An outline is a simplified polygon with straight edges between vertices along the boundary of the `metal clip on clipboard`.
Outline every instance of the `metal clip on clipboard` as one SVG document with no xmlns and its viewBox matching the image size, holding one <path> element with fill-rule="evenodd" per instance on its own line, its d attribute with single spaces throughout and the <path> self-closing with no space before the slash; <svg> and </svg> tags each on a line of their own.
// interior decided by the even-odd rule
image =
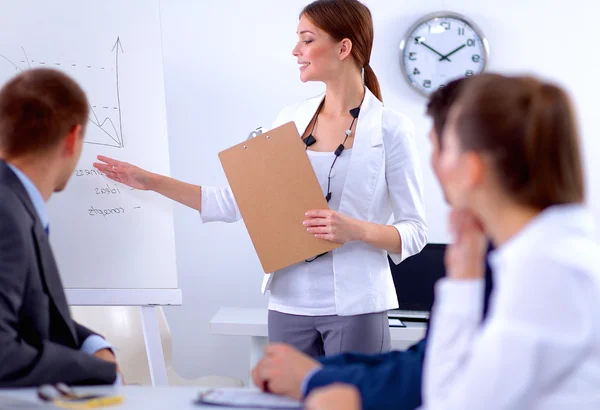
<svg viewBox="0 0 600 410">
<path fill-rule="evenodd" d="M 260 126 L 256 128 L 251 132 L 250 132 L 247 138 L 247 140 L 251 140 L 250 139 L 262 134 L 266 131 L 262 126 Z"/>
</svg>

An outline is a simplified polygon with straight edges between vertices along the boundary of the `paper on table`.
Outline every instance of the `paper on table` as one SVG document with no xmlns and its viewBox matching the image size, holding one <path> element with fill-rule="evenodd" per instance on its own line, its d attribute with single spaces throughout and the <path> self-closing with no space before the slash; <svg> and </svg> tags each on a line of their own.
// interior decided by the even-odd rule
<svg viewBox="0 0 600 410">
<path fill-rule="evenodd" d="M 198 404 L 207 404 L 233 407 L 256 408 L 283 409 L 298 409 L 302 408 L 302 403 L 285 397 L 264 393 L 258 390 L 238 389 L 215 389 L 199 394 Z"/>
</svg>

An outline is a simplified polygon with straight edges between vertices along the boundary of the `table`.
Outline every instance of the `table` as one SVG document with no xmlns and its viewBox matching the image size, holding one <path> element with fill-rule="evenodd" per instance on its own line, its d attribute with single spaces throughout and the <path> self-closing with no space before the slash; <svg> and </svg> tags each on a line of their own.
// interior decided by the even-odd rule
<svg viewBox="0 0 600 410">
<path fill-rule="evenodd" d="M 267 320 L 268 318 L 268 309 L 264 308 L 243 308 L 223 307 L 215 314 L 209 322 L 209 333 L 216 335 L 225 335 L 250 336 L 250 370 L 253 369 L 263 355 L 264 349 L 268 342 L 267 338 L 268 334 Z M 390 327 L 390 333 L 392 342 L 402 342 L 413 343 L 419 341 L 425 336 L 426 328 L 426 323 L 403 322 L 408 326 L 404 328 Z M 248 386 L 252 385 L 250 379 Z"/>
<path fill-rule="evenodd" d="M 186 387 L 160 387 L 138 386 L 106 387 L 101 387 L 85 387 L 77 388 L 76 391 L 87 392 L 93 392 L 109 394 L 119 393 L 124 395 L 125 399 L 122 404 L 115 406 L 107 407 L 107 409 L 132 410 L 168 410 L 175 409 L 180 410 L 205 408 L 215 410 L 215 406 L 198 406 L 193 403 L 196 399 L 201 391 L 205 391 L 209 389 L 205 387 L 184 386 Z M 12 407 L 1 407 L 3 397 L 24 400 L 31 403 L 31 406 L 22 406 L 14 408 L 37 410 L 53 408 L 43 404 L 36 396 L 36 389 L 0 389 L 0 407 L 5 408 L 10 408 Z M 227 410 L 229 408 L 223 407 L 219 409 Z"/>
</svg>

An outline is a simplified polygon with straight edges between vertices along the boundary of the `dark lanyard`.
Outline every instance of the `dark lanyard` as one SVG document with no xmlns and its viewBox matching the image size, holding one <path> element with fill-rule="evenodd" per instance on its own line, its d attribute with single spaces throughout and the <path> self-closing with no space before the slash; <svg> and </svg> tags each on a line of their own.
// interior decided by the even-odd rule
<svg viewBox="0 0 600 410">
<path fill-rule="evenodd" d="M 328 183 L 327 188 L 326 201 L 329 202 L 332 194 L 330 190 L 331 184 L 331 174 L 334 166 L 339 156 L 341 155 L 345 148 L 345 143 L 352 133 L 352 128 L 359 115 L 361 106 L 364 99 L 364 95 L 359 106 L 349 111 L 352 117 L 351 123 L 349 127 L 345 132 L 343 143 L 338 146 L 334 153 L 335 157 L 330 168 L 328 175 Z M 319 106 L 315 116 L 315 120 L 312 127 L 310 134 L 306 137 L 303 140 L 306 146 L 305 149 L 317 142 L 317 141 L 313 134 L 317 123 L 320 111 L 324 104 L 324 100 Z M 311 262 L 328 253 L 326 252 L 304 261 L 307 262 Z"/>
<path fill-rule="evenodd" d="M 338 146 L 334 153 L 335 157 L 330 168 L 328 175 L 328 181 L 326 199 L 328 203 L 331 198 L 331 193 L 330 189 L 331 185 L 331 174 L 334 166 L 339 156 L 341 155 L 345 148 L 345 143 L 352 133 L 352 128 L 355 122 L 359 115 L 362 102 L 361 100 L 361 104 L 357 107 L 349 111 L 353 118 L 349 127 L 345 132 L 345 136 L 342 144 Z M 303 140 L 306 146 L 305 149 L 317 142 L 316 138 L 314 137 L 313 133 L 318 121 L 318 117 L 321 109 L 324 104 L 324 100 L 319 106 L 316 113 L 316 117 L 311 130 L 310 134 L 305 138 Z M 364 101 L 364 95 L 363 98 Z"/>
</svg>

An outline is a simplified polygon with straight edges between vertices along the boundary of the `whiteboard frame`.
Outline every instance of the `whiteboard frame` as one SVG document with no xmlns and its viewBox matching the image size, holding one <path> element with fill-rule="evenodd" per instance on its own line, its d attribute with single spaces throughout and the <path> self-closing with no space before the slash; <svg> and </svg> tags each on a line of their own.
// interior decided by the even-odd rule
<svg viewBox="0 0 600 410">
<path fill-rule="evenodd" d="M 69 305 L 78 306 L 168 306 L 166 305 L 179 306 L 183 304 L 181 289 L 98 289 L 66 288 L 65 291 L 67 299 Z"/>
</svg>

